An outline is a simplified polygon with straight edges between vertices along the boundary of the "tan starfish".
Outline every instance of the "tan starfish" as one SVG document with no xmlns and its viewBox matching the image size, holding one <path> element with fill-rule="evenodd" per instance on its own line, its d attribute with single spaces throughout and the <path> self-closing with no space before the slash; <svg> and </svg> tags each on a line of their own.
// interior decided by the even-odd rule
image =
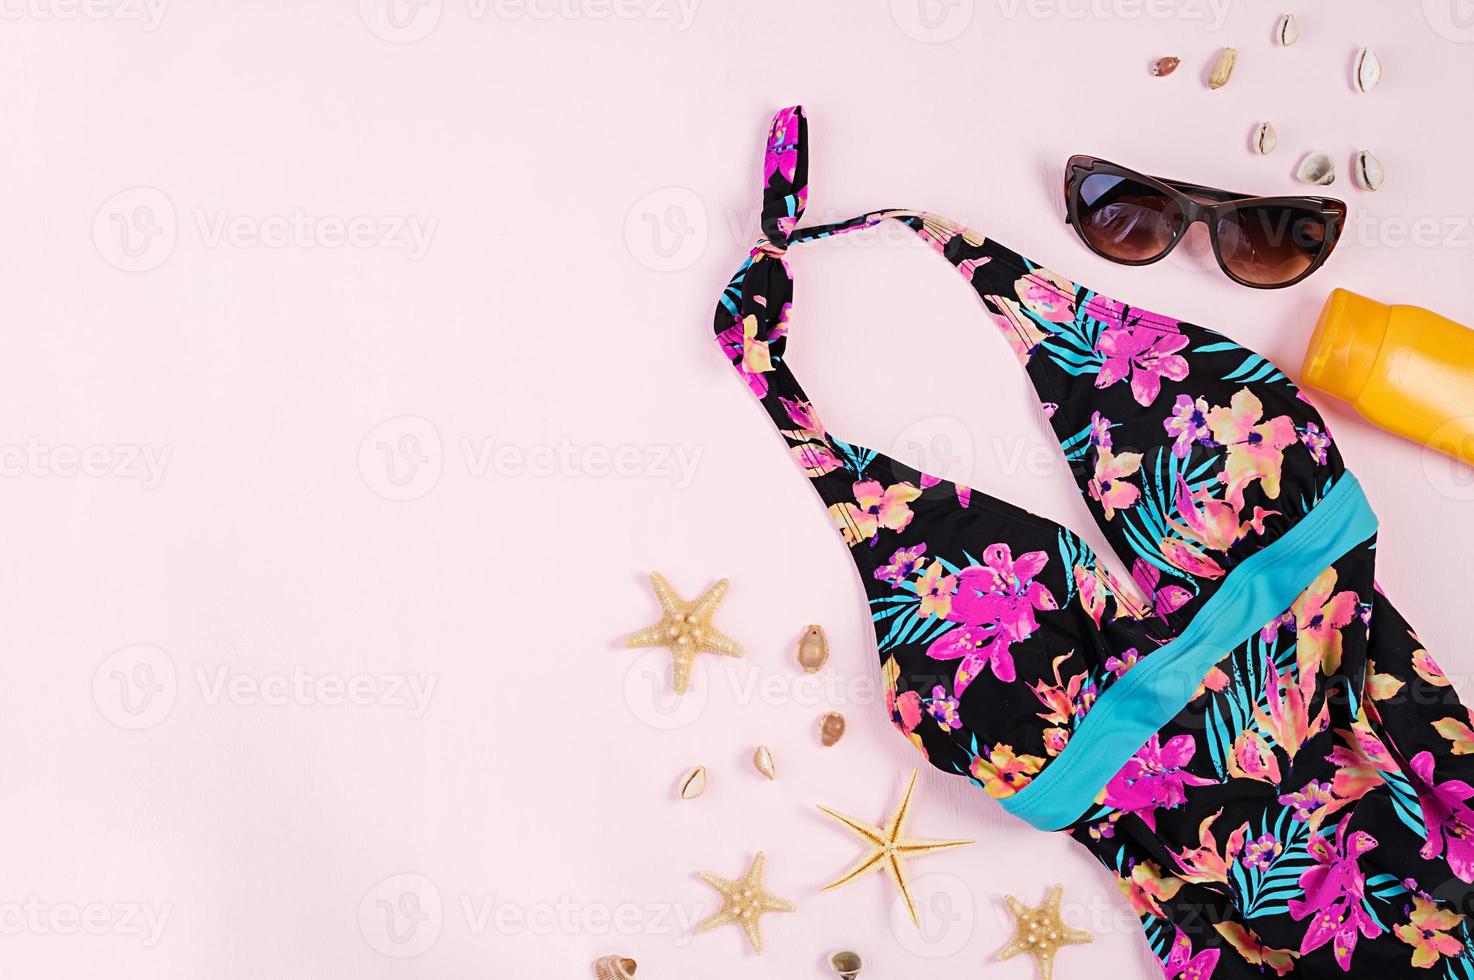
<svg viewBox="0 0 1474 980">
<path fill-rule="evenodd" d="M 688 603 L 679 597 L 659 572 L 652 572 L 650 579 L 662 610 L 662 618 L 656 624 L 625 637 L 624 644 L 627 648 L 668 647 L 671 651 L 674 688 L 677 694 L 684 694 L 688 686 L 692 665 L 698 653 L 717 653 L 732 657 L 742 657 L 742 647 L 711 625 L 711 617 L 729 588 L 729 581 L 723 578 L 709 588 L 696 600 Z"/>
<path fill-rule="evenodd" d="M 899 806 L 886 823 L 884 828 L 876 827 L 822 806 L 820 810 L 840 821 L 870 846 L 871 850 L 839 878 L 822 889 L 826 891 L 842 886 L 883 866 L 905 901 L 914 924 L 920 926 L 919 918 L 908 886 L 906 858 L 972 844 L 971 840 L 910 839 L 904 836 L 905 824 L 909 815 L 911 799 L 919 772 L 914 772 Z"/>
<path fill-rule="evenodd" d="M 722 895 L 723 903 L 719 911 L 698 925 L 697 932 L 703 933 L 725 925 L 736 924 L 741 926 L 753 950 L 761 956 L 764 947 L 759 925 L 761 915 L 772 912 L 796 912 L 795 904 L 766 892 L 763 882 L 765 855 L 759 852 L 753 859 L 746 873 L 738 880 L 729 880 L 708 872 L 700 872 L 700 878 Z"/>
<path fill-rule="evenodd" d="M 1054 885 L 1040 906 L 1030 908 L 1013 896 L 1005 896 L 1008 906 L 1015 919 L 1015 933 L 996 957 L 1001 961 L 1023 953 L 1032 955 L 1036 961 L 1040 980 L 1051 980 L 1054 957 L 1060 946 L 1093 942 L 1094 937 L 1090 933 L 1072 928 L 1065 924 L 1060 913 L 1063 885 Z"/>
</svg>

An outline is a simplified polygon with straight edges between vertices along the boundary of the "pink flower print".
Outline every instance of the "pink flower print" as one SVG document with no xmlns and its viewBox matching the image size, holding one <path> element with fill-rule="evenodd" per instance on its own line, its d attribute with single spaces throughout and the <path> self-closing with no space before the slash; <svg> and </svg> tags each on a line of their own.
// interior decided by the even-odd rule
<svg viewBox="0 0 1474 980">
<path fill-rule="evenodd" d="M 1229 833 L 1221 849 L 1212 830 L 1213 825 L 1223 812 L 1222 808 L 1200 822 L 1199 829 L 1200 842 L 1198 846 L 1172 852 L 1180 870 L 1181 877 L 1188 881 L 1200 884 L 1216 883 L 1227 884 L 1231 867 L 1243 848 L 1249 825 L 1244 823 Z"/>
<path fill-rule="evenodd" d="M 955 697 L 948 696 L 945 687 L 937 684 L 933 689 L 931 698 L 927 706 L 927 713 L 944 730 L 955 730 L 961 728 L 962 724 L 960 716 L 959 703 Z"/>
<path fill-rule="evenodd" d="M 1158 396 L 1163 378 L 1181 382 L 1189 375 L 1187 360 L 1176 352 L 1188 345 L 1188 338 L 1175 330 L 1139 325 L 1132 327 L 1112 327 L 1104 330 L 1097 344 L 1097 349 L 1105 359 L 1094 385 L 1098 389 L 1106 388 L 1128 378 L 1135 402 L 1143 406 L 1150 406 Z"/>
<path fill-rule="evenodd" d="M 851 548 L 865 541 L 875 542 L 882 528 L 898 531 L 906 527 L 914 516 L 908 504 L 922 494 L 913 484 L 901 482 L 884 489 L 878 481 L 859 481 L 852 486 L 857 502 L 832 505 L 828 510 Z"/>
<path fill-rule="evenodd" d="M 826 444 L 815 442 L 805 442 L 789 447 L 790 454 L 798 465 L 812 479 L 835 471 L 843 467 L 844 463 Z"/>
<path fill-rule="evenodd" d="M 1014 300 L 998 295 L 989 295 L 986 299 L 991 317 L 1008 342 L 1015 355 L 1021 363 L 1027 365 L 1034 350 L 1048 335 L 1035 319 L 1025 314 Z M 1050 414 L 1046 405 L 1046 416 Z"/>
<path fill-rule="evenodd" d="M 1110 656 L 1105 663 L 1105 669 L 1118 678 L 1122 676 L 1139 661 L 1140 657 L 1137 649 L 1133 647 L 1125 651 L 1118 656 Z"/>
<path fill-rule="evenodd" d="M 1264 738 L 1252 730 L 1245 730 L 1233 741 L 1228 761 L 1228 773 L 1231 778 L 1243 778 L 1278 785 L 1281 780 L 1281 773 L 1276 756 Z"/>
<path fill-rule="evenodd" d="M 916 611 L 917 617 L 926 618 L 934 615 L 940 618 L 946 618 L 951 609 L 952 598 L 957 586 L 957 576 L 944 574 L 946 568 L 939 562 L 934 562 L 917 582 L 916 588 L 921 600 Z"/>
<path fill-rule="evenodd" d="M 1297 791 L 1279 796 L 1277 801 L 1282 805 L 1291 807 L 1293 811 L 1292 819 L 1301 822 L 1308 822 L 1315 812 L 1335 801 L 1330 782 L 1312 781 Z"/>
<path fill-rule="evenodd" d="M 1283 851 L 1283 845 L 1273 834 L 1266 832 L 1258 838 L 1247 842 L 1240 862 L 1246 867 L 1252 869 L 1266 870 Z"/>
<path fill-rule="evenodd" d="M 1126 482 L 1126 478 L 1139 471 L 1143 454 L 1127 452 L 1116 455 L 1108 448 L 1100 448 L 1097 453 L 1094 474 L 1088 485 L 1090 496 L 1101 503 L 1106 520 L 1112 520 L 1117 511 L 1132 507 L 1140 497 L 1140 490 L 1136 486 Z"/>
<path fill-rule="evenodd" d="M 758 321 L 756 315 L 749 315 L 717 335 L 720 344 L 754 394 L 761 398 L 766 397 L 768 390 L 768 381 L 765 374 L 774 370 L 771 355 L 771 344 L 786 335 L 786 324 L 780 322 L 765 339 L 758 339 Z"/>
<path fill-rule="evenodd" d="M 1171 565 L 1198 578 L 1216 579 L 1226 574 L 1225 570 L 1215 561 L 1194 545 L 1176 538 L 1163 538 L 1160 544 L 1162 555 Z"/>
<path fill-rule="evenodd" d="M 1186 458 L 1193 444 L 1212 445 L 1212 439 L 1206 416 L 1210 408 L 1205 398 L 1199 397 L 1195 400 L 1186 394 L 1178 394 L 1171 415 L 1163 424 L 1167 433 L 1175 438 L 1173 450 L 1175 456 Z"/>
<path fill-rule="evenodd" d="M 1280 630 L 1285 627 L 1293 626 L 1295 617 L 1292 611 L 1287 611 L 1272 620 L 1260 630 L 1260 640 L 1266 644 L 1274 642 Z"/>
<path fill-rule="evenodd" d="M 1030 686 L 1036 698 L 1047 710 L 1036 715 L 1044 721 L 1057 726 L 1068 724 L 1076 711 L 1076 704 L 1087 676 L 1083 671 L 1070 677 L 1067 682 L 1061 675 L 1061 665 L 1073 657 L 1073 653 L 1067 653 L 1055 658 L 1053 664 L 1054 684 L 1041 679 Z"/>
<path fill-rule="evenodd" d="M 1104 417 L 1098 411 L 1092 413 L 1090 427 L 1089 444 L 1098 448 L 1110 449 L 1112 445 L 1110 431 L 1112 424 L 1110 420 Z"/>
<path fill-rule="evenodd" d="M 1013 286 L 1023 308 L 1043 320 L 1056 323 L 1068 323 L 1074 321 L 1076 314 L 1075 296 L 1077 289 L 1075 284 L 1054 273 L 1041 269 L 1036 269 L 1017 280 Z"/>
<path fill-rule="evenodd" d="M 887 689 L 887 706 L 893 724 L 904 733 L 909 735 L 919 725 L 923 715 L 922 702 L 918 692 L 912 691 L 898 693 L 893 689 Z"/>
<path fill-rule="evenodd" d="M 1358 598 L 1354 590 L 1335 592 L 1338 576 L 1335 567 L 1328 567 L 1302 592 L 1290 609 L 1295 618 L 1297 641 L 1297 665 L 1302 676 L 1313 675 L 1318 670 L 1329 676 L 1339 669 L 1342 656 L 1342 629 L 1351 623 L 1358 606 Z"/>
<path fill-rule="evenodd" d="M 1313 669 L 1309 672 L 1301 672 L 1297 680 L 1288 667 L 1283 673 L 1277 672 L 1272 662 L 1265 662 L 1265 698 L 1269 712 L 1256 706 L 1253 716 L 1257 724 L 1271 735 L 1293 763 L 1297 754 L 1309 739 L 1323 731 L 1329 725 L 1329 703 L 1323 700 L 1320 710 L 1314 718 L 1310 717 L 1309 708 L 1314 696 L 1316 675 Z M 1277 767 L 1273 783 L 1279 781 Z"/>
<path fill-rule="evenodd" d="M 1359 935 L 1375 940 L 1384 930 L 1365 909 L 1365 879 L 1358 862 L 1360 857 L 1379 846 L 1377 840 L 1365 831 L 1348 832 L 1350 814 L 1337 827 L 1333 843 L 1325 836 L 1312 836 L 1307 847 L 1316 863 L 1299 877 L 1299 884 L 1305 893 L 1305 899 L 1290 898 L 1287 903 L 1291 918 L 1298 922 L 1310 916 L 1311 921 L 1301 942 L 1300 953 L 1304 955 L 1330 942 L 1335 960 L 1343 971 L 1349 971 Z"/>
<path fill-rule="evenodd" d="M 1176 509 L 1181 521 L 1169 518 L 1168 523 L 1184 537 L 1211 551 L 1226 552 L 1252 530 L 1262 535 L 1264 518 L 1278 513 L 1255 507 L 1252 519 L 1240 525 L 1238 508 L 1229 502 L 1214 499 L 1209 488 L 1204 487 L 1192 492 L 1185 480 L 1179 475 L 1177 482 Z"/>
<path fill-rule="evenodd" d="M 1151 830 L 1155 831 L 1156 810 L 1176 808 L 1186 802 L 1185 787 L 1215 785 L 1214 780 L 1193 775 L 1182 768 L 1194 757 L 1196 746 L 1191 736 L 1185 734 L 1172 737 L 1165 746 L 1160 744 L 1158 735 L 1153 734 L 1145 746 L 1137 752 L 1107 784 L 1104 794 L 1104 804 L 1138 815 Z"/>
<path fill-rule="evenodd" d="M 1208 414 L 1208 424 L 1216 442 L 1228 447 L 1227 462 L 1220 479 L 1227 485 L 1227 499 L 1241 508 L 1243 491 L 1253 480 L 1258 480 L 1265 495 L 1271 499 L 1278 499 L 1284 449 L 1296 441 L 1296 431 L 1290 416 L 1282 415 L 1268 421 L 1262 421 L 1263 403 L 1247 388 L 1242 388 L 1233 395 L 1229 407 L 1213 407 Z"/>
<path fill-rule="evenodd" d="M 1193 956 L 1191 940 L 1179 927 L 1174 926 L 1176 935 L 1164 966 L 1165 980 L 1211 980 L 1221 955 L 1221 950 L 1214 948 L 1204 949 Z"/>
<path fill-rule="evenodd" d="M 941 661 L 960 660 L 954 678 L 954 690 L 960 696 L 985 667 L 992 670 L 997 679 L 1012 683 L 1016 678 L 1015 665 L 1007 643 L 996 624 L 964 626 L 963 628 L 950 631 L 932 642 L 927 649 L 927 656 Z"/>
<path fill-rule="evenodd" d="M 1027 552 L 1015 559 L 1007 543 L 996 543 L 983 550 L 984 563 L 964 569 L 959 576 L 959 586 L 949 619 L 971 625 L 998 624 L 1014 642 L 1031 636 L 1039 628 L 1033 612 L 1057 609 L 1057 603 L 1047 587 L 1033 580 L 1048 564 L 1048 555 L 1042 551 Z"/>
<path fill-rule="evenodd" d="M 1193 594 L 1184 587 L 1170 582 L 1165 585 L 1160 585 L 1162 570 L 1138 557 L 1132 564 L 1132 578 L 1142 592 L 1151 598 L 1154 613 L 1165 620 L 1166 615 L 1177 610 L 1191 600 Z"/>
<path fill-rule="evenodd" d="M 788 438 L 800 441 L 807 440 L 823 440 L 826 436 L 826 430 L 809 402 L 790 399 L 779 396 L 779 401 L 791 421 L 797 427 L 792 430 L 781 430 Z"/>
<path fill-rule="evenodd" d="M 946 633 L 930 644 L 927 655 L 938 660 L 960 659 L 953 690 L 958 697 L 985 666 L 1000 680 L 1011 683 L 1016 677 L 1010 646 L 1032 635 L 1039 628 L 1034 612 L 1059 608 L 1053 596 L 1045 586 L 1032 579 L 1047 565 L 1048 555 L 1042 551 L 1028 552 L 1015 560 L 1007 544 L 997 543 L 984 550 L 984 565 L 965 568 L 957 577 L 957 587 L 946 619 L 964 624 L 964 628 Z"/>
<path fill-rule="evenodd" d="M 1106 604 L 1107 591 L 1093 572 L 1084 566 L 1076 565 L 1073 570 L 1073 575 L 1082 608 L 1090 615 L 1096 626 L 1099 628 Z"/>
<path fill-rule="evenodd" d="M 984 257 L 966 259 L 957 264 L 957 269 L 969 283 L 972 281 L 978 268 L 990 262 L 991 256 L 982 256 Z"/>
<path fill-rule="evenodd" d="M 1420 853 L 1423 858 L 1431 859 L 1442 854 L 1450 869 L 1462 882 L 1474 882 L 1474 813 L 1464 804 L 1474 793 L 1474 788 L 1464 781 L 1455 779 L 1439 783 L 1435 781 L 1434 758 L 1430 752 L 1425 750 L 1412 757 L 1409 764 L 1411 781 L 1414 785 L 1427 828 L 1427 841 Z"/>
<path fill-rule="evenodd" d="M 1309 422 L 1299 434 L 1300 441 L 1305 445 L 1313 460 L 1319 465 L 1325 465 L 1328 458 L 1328 450 L 1331 444 L 1330 435 L 1314 422 Z"/>
<path fill-rule="evenodd" d="M 764 180 L 765 184 L 774 173 L 781 173 L 786 181 L 792 183 L 795 179 L 798 156 L 799 129 L 800 123 L 799 106 L 782 109 L 774 118 L 770 131 L 765 157 Z"/>
<path fill-rule="evenodd" d="M 923 543 L 912 547 L 899 549 L 892 554 L 887 565 L 877 569 L 874 573 L 875 579 L 890 583 L 894 586 L 898 586 L 918 571 L 922 564 L 927 545 Z"/>
</svg>

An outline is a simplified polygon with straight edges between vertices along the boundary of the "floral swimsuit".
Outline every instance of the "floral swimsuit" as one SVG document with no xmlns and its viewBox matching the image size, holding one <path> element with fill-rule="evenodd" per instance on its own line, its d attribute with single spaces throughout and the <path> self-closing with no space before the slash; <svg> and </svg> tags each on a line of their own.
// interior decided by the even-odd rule
<svg viewBox="0 0 1474 980">
<path fill-rule="evenodd" d="M 1116 876 L 1168 978 L 1411 976 L 1474 979 L 1474 734 L 1470 714 L 1407 623 L 1374 583 L 1376 519 L 1316 410 L 1277 366 L 1215 331 L 1121 303 L 1070 281 L 954 223 L 930 214 L 885 209 L 826 226 L 798 228 L 807 195 L 807 118 L 798 106 L 780 111 L 771 126 L 764 167 L 762 235 L 723 293 L 714 318 L 719 345 L 776 424 L 849 548 L 867 590 L 892 723 L 938 768 L 967 778 L 1034 827 L 1071 834 Z M 959 270 L 1025 367 L 1091 511 L 1134 581 L 1116 579 L 1072 531 L 980 491 L 927 474 L 828 432 L 795 380 L 783 352 L 793 315 L 787 248 L 869 228 L 887 220 L 903 223 Z"/>
</svg>

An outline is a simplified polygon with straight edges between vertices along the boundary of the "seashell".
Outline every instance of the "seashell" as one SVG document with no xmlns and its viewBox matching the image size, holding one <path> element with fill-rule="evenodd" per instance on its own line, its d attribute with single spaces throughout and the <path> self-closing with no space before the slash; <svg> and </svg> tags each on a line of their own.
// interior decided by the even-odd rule
<svg viewBox="0 0 1474 980">
<path fill-rule="evenodd" d="M 819 733 L 821 745 L 826 747 L 834 746 L 844 735 L 846 730 L 846 721 L 843 715 L 838 712 L 832 711 L 826 713 L 821 717 L 819 725 Z"/>
<path fill-rule="evenodd" d="M 1385 170 L 1380 161 L 1368 151 L 1363 150 L 1354 155 L 1353 162 L 1353 177 L 1356 184 L 1364 190 L 1375 191 L 1381 186 L 1385 178 Z"/>
<path fill-rule="evenodd" d="M 1151 75 L 1158 77 L 1164 77 L 1173 73 L 1180 64 L 1180 58 L 1173 56 L 1168 56 L 1157 59 L 1150 68 Z"/>
<path fill-rule="evenodd" d="M 759 746 L 753 755 L 753 763 L 756 769 L 769 780 L 776 779 L 776 771 L 772 754 L 768 746 Z"/>
<path fill-rule="evenodd" d="M 1298 39 L 1299 33 L 1298 23 L 1293 13 L 1286 13 L 1278 21 L 1275 32 L 1275 41 L 1278 46 L 1287 47 L 1292 44 Z"/>
<path fill-rule="evenodd" d="M 1219 54 L 1210 71 L 1208 78 L 1208 84 L 1211 90 L 1216 90 L 1226 85 L 1230 78 L 1236 64 L 1236 50 L 1231 47 L 1225 47 Z"/>
<path fill-rule="evenodd" d="M 1354 64 L 1354 83 L 1357 90 L 1364 93 L 1372 90 L 1380 81 L 1382 74 L 1382 67 L 1379 59 L 1372 49 L 1365 47 L 1358 51 Z"/>
<path fill-rule="evenodd" d="M 1328 155 L 1323 152 L 1317 151 L 1307 155 L 1302 161 L 1296 171 L 1295 177 L 1304 182 L 1320 185 L 1328 185 L 1334 182 L 1335 178 L 1334 166 Z"/>
<path fill-rule="evenodd" d="M 698 765 L 685 773 L 680 782 L 678 792 L 681 799 L 694 799 L 703 794 L 707 784 L 707 773 L 705 767 Z"/>
<path fill-rule="evenodd" d="M 637 962 L 632 958 L 610 955 L 599 958 L 593 965 L 594 974 L 597 980 L 634 980 L 637 968 Z"/>
<path fill-rule="evenodd" d="M 824 667 L 829 657 L 829 649 L 826 635 L 819 625 L 810 625 L 806 629 L 799 642 L 796 656 L 799 664 L 806 672 L 813 673 Z"/>
<path fill-rule="evenodd" d="M 841 980 L 856 980 L 863 966 L 862 958 L 854 951 L 844 950 L 832 953 L 829 958 L 829 964 Z"/>
<path fill-rule="evenodd" d="M 1256 153 L 1266 155 L 1274 151 L 1277 146 L 1277 134 L 1273 126 L 1268 122 L 1262 122 L 1254 129 L 1251 139 L 1251 144 Z"/>
</svg>

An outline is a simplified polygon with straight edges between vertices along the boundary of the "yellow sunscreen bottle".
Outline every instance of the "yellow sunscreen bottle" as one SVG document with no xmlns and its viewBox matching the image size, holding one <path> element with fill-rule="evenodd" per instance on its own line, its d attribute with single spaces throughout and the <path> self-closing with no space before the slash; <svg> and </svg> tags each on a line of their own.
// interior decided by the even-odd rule
<svg viewBox="0 0 1474 980">
<path fill-rule="evenodd" d="M 1474 331 L 1435 313 L 1415 306 L 1383 304 L 1337 287 L 1328 297 L 1310 342 L 1302 370 L 1305 383 L 1351 403 L 1359 413 L 1380 427 L 1474 464 Z"/>
</svg>

